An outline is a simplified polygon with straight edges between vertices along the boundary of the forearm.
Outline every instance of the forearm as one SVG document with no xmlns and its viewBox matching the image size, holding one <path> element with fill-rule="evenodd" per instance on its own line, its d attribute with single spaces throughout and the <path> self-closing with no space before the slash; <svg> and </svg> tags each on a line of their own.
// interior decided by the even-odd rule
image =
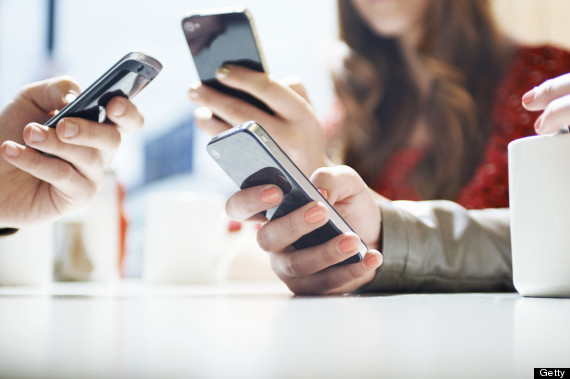
<svg viewBox="0 0 570 379">
<path fill-rule="evenodd" d="M 417 202 L 398 201 L 379 203 L 382 214 L 382 250 L 384 261 L 372 283 L 363 288 L 364 291 L 381 292 L 431 292 L 498 291 L 513 290 L 510 240 L 509 217 L 509 209 L 467 210 L 456 203 L 445 201 L 429 201 Z"/>
</svg>

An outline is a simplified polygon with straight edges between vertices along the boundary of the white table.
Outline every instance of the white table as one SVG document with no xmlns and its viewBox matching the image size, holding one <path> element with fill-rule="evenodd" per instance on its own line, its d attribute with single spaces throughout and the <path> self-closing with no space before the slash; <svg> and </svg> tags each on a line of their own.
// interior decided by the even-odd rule
<svg viewBox="0 0 570 379">
<path fill-rule="evenodd" d="M 522 298 L 515 294 L 449 294 L 325 297 L 294 297 L 280 282 L 236 282 L 215 286 L 150 286 L 137 281 L 123 281 L 112 284 L 82 283 L 57 283 L 45 288 L 0 287 L 0 378 L 21 378 L 484 378 L 533 378 L 533 367 L 570 367 L 570 299 L 542 299 Z"/>
</svg>

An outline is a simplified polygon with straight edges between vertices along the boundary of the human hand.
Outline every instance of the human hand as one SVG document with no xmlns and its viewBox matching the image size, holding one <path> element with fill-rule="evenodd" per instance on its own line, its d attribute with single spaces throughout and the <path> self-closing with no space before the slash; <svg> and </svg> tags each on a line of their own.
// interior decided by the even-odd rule
<svg viewBox="0 0 570 379">
<path fill-rule="evenodd" d="M 189 92 L 190 100 L 202 106 L 194 114 L 197 126 L 208 134 L 215 135 L 247 121 L 254 120 L 267 130 L 304 173 L 309 176 L 318 168 L 326 165 L 324 141 L 318 119 L 312 106 L 309 102 L 304 89 L 299 82 L 288 83 L 275 80 L 266 73 L 257 72 L 237 65 L 225 65 L 217 70 L 216 75 L 217 80 L 226 86 L 238 89 L 248 93 L 259 99 L 269 106 L 276 113 L 272 115 L 244 101 L 217 91 L 210 87 L 199 84 L 192 86 Z"/>
<path fill-rule="evenodd" d="M 379 245 L 381 218 L 380 210 L 375 201 L 372 192 L 354 170 L 346 166 L 337 166 L 318 169 L 310 178 L 313 183 L 354 230 L 358 235 L 351 232 L 340 235 L 320 245 L 295 251 L 290 245 L 304 235 L 325 224 L 329 218 L 329 212 L 323 204 L 314 201 L 280 218 L 266 223 L 258 232 L 257 237 L 259 246 L 269 253 L 272 267 L 275 272 L 295 294 L 325 294 L 344 293 L 353 291 L 372 281 L 378 268 L 382 262 L 382 256 L 377 250 Z M 249 188 L 236 193 L 227 200 L 226 210 L 230 218 L 237 220 L 267 221 L 261 212 L 276 206 L 283 200 L 283 194 L 277 186 L 268 185 Z M 359 241 L 359 235 L 370 249 L 361 262 L 340 266 L 331 266 L 343 261 L 357 252 Z"/>
<path fill-rule="evenodd" d="M 527 109 L 533 111 L 538 111 L 543 110 L 543 113 L 539 116 L 534 125 L 535 129 L 538 134 L 547 134 L 559 131 L 561 128 L 570 124 L 570 74 L 566 74 L 546 81 L 526 93 L 522 98 L 523 106 Z"/>
<path fill-rule="evenodd" d="M 36 222 L 52 220 L 69 211 L 80 207 L 93 198 L 104 181 L 104 170 L 110 163 L 120 144 L 122 132 L 140 130 L 144 118 L 127 98 L 115 97 L 106 105 L 106 113 L 111 123 L 103 124 L 79 118 L 67 117 L 60 121 L 54 129 L 41 124 L 69 102 L 79 93 L 79 86 L 69 79 L 60 77 L 26 85 L 0 114 L 0 141 L 1 145 L 0 176 L 2 180 L 0 187 L 0 227 L 19 227 Z M 41 154 L 40 151 L 57 156 L 53 157 Z"/>
</svg>

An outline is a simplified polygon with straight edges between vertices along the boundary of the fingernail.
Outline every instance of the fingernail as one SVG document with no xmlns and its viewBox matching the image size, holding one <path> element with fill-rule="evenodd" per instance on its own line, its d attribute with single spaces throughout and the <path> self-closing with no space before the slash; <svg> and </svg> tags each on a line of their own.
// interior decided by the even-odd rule
<svg viewBox="0 0 570 379">
<path fill-rule="evenodd" d="M 533 101 L 536 95 L 536 92 L 534 88 L 533 89 L 524 94 L 522 98 L 522 103 L 526 105 L 527 105 Z"/>
<path fill-rule="evenodd" d="M 77 98 L 77 94 L 72 92 L 70 92 L 64 96 L 64 103 L 68 104 L 75 100 Z"/>
<path fill-rule="evenodd" d="M 115 100 L 115 101 L 111 109 L 110 108 L 110 113 L 115 116 L 118 117 L 122 116 L 125 112 L 126 110 L 126 106 L 125 99 L 117 99 L 119 100 Z"/>
<path fill-rule="evenodd" d="M 225 65 L 222 65 L 217 69 L 215 74 L 216 78 L 221 79 L 225 78 L 229 75 L 231 71 L 229 67 Z"/>
<path fill-rule="evenodd" d="M 325 218 L 322 210 L 318 204 L 316 204 L 304 213 L 304 220 L 309 224 L 311 224 L 316 223 L 321 221 Z"/>
<path fill-rule="evenodd" d="M 542 125 L 543 119 L 542 115 L 536 119 L 534 126 L 534 128 L 537 133 L 539 132 Z"/>
<path fill-rule="evenodd" d="M 40 143 L 46 140 L 46 138 L 45 131 L 36 126 L 31 126 L 30 131 L 29 141 L 33 143 Z"/>
<path fill-rule="evenodd" d="M 189 97 L 192 98 L 196 98 L 199 96 L 199 92 L 201 87 L 201 83 L 196 83 L 191 85 L 189 90 L 188 93 Z"/>
<path fill-rule="evenodd" d="M 64 137 L 67 138 L 71 138 L 75 137 L 78 133 L 78 126 L 74 121 L 68 120 L 64 120 Z"/>
<path fill-rule="evenodd" d="M 5 153 L 8 157 L 15 158 L 19 156 L 20 154 L 20 149 L 12 143 L 10 142 L 9 141 L 6 145 Z"/>
<path fill-rule="evenodd" d="M 195 110 L 193 115 L 194 119 L 203 120 L 207 120 L 211 119 L 213 115 L 210 109 L 209 109 L 205 107 L 200 107 Z"/>
<path fill-rule="evenodd" d="M 228 224 L 228 232 L 236 232 L 242 229 L 242 223 L 237 221 L 231 220 L 230 220 Z"/>
<path fill-rule="evenodd" d="M 319 188 L 318 190 L 324 198 L 328 200 L 328 193 L 326 189 Z"/>
<path fill-rule="evenodd" d="M 278 201 L 279 199 L 279 193 L 276 187 L 271 187 L 267 189 L 266 189 L 261 193 L 260 198 L 263 202 L 268 204 L 272 204 Z"/>
<path fill-rule="evenodd" d="M 367 254 L 364 259 L 364 264 L 367 268 L 371 269 L 379 267 L 381 263 L 380 257 L 376 254 Z"/>
<path fill-rule="evenodd" d="M 353 238 L 349 237 L 346 237 L 341 240 L 338 245 L 339 248 L 342 253 L 349 253 L 354 251 L 357 249 L 357 245 Z"/>
</svg>

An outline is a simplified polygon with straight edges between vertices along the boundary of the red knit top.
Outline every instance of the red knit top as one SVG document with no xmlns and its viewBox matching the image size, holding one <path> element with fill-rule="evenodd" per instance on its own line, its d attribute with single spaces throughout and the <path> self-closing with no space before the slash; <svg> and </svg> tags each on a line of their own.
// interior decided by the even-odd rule
<svg viewBox="0 0 570 379">
<path fill-rule="evenodd" d="M 508 189 L 508 172 L 507 149 L 508 143 L 516 139 L 535 134 L 534 123 L 540 112 L 529 112 L 523 108 L 521 100 L 523 94 L 548 79 L 570 72 L 570 52 L 550 46 L 540 47 L 520 47 L 513 57 L 508 67 L 506 75 L 498 85 L 492 112 L 491 129 L 483 157 L 472 178 L 459 192 L 456 202 L 468 209 L 499 208 L 509 206 Z M 422 200 L 410 183 L 410 175 L 427 151 L 421 148 L 405 148 L 397 151 L 389 158 L 381 175 L 372 187 L 376 191 L 391 200 Z"/>
</svg>

